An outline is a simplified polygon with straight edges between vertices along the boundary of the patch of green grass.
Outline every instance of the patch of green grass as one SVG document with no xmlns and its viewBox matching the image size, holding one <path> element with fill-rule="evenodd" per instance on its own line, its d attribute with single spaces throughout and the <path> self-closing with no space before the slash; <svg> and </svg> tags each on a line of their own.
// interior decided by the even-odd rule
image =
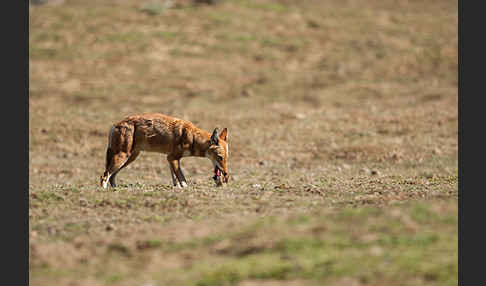
<svg viewBox="0 0 486 286">
<path fill-rule="evenodd" d="M 278 13 L 285 13 L 292 10 L 290 6 L 281 4 L 276 2 L 264 1 L 259 2 L 251 1 L 238 1 L 243 4 L 250 9 L 266 11 Z"/>
<path fill-rule="evenodd" d="M 172 40 L 182 38 L 186 37 L 181 33 L 180 32 L 162 31 L 157 31 L 152 33 L 152 36 L 157 37 L 159 37 L 163 39 Z"/>
<path fill-rule="evenodd" d="M 216 265 L 212 267 L 204 266 L 199 278 L 196 281 L 195 285 L 221 285 L 234 284 L 240 281 L 248 279 L 285 279 L 288 274 L 292 271 L 293 267 L 291 262 L 283 261 L 279 259 L 277 255 L 260 255 L 258 256 L 251 256 L 244 259 L 235 260 L 228 262 Z"/>
<path fill-rule="evenodd" d="M 71 60 L 76 57 L 79 56 L 81 52 L 75 47 L 69 47 L 68 45 L 64 44 L 56 46 L 48 47 L 43 47 L 42 45 L 35 43 L 29 43 L 29 58 L 32 58 L 48 60 Z"/>
<path fill-rule="evenodd" d="M 435 213 L 430 211 L 428 207 L 424 204 L 419 203 L 414 207 L 411 214 L 413 219 L 419 223 L 423 223 L 433 221 L 439 219 L 438 215 Z"/>
<path fill-rule="evenodd" d="M 56 49 L 52 48 L 43 48 L 39 46 L 35 45 L 29 45 L 29 57 L 33 57 L 42 59 L 46 59 L 55 58 L 58 53 L 58 52 Z"/>
<path fill-rule="evenodd" d="M 147 2 L 142 5 L 140 9 L 140 11 L 147 14 L 152 16 L 161 15 L 167 10 L 167 6 L 164 2 L 158 1 L 150 1 L 152 2 Z"/>
<path fill-rule="evenodd" d="M 234 42 L 244 44 L 248 44 L 252 42 L 256 42 L 258 38 L 254 35 L 247 34 L 229 33 L 225 32 L 223 33 L 219 33 L 215 35 L 216 38 L 228 44 L 228 42 Z"/>
<path fill-rule="evenodd" d="M 219 11 L 210 11 L 207 16 L 211 21 L 211 26 L 214 27 L 227 27 L 232 24 L 233 20 L 236 15 L 232 15 L 228 13 L 223 13 Z"/>
<path fill-rule="evenodd" d="M 34 35 L 30 41 L 30 42 L 34 43 L 41 42 L 58 42 L 62 40 L 62 36 L 59 33 L 55 32 L 41 32 L 34 34 Z"/>
<path fill-rule="evenodd" d="M 112 274 L 110 275 L 105 278 L 105 282 L 108 284 L 113 284 L 122 280 L 123 279 L 122 275 L 116 274 Z"/>
<path fill-rule="evenodd" d="M 307 279 L 321 281 L 325 281 L 334 277 L 361 277 L 371 283 L 377 282 L 384 278 L 389 279 L 397 275 L 417 275 L 425 280 L 436 280 L 447 284 L 457 279 L 457 272 L 448 273 L 440 267 L 430 267 L 429 262 L 431 257 L 439 254 L 441 250 L 448 254 L 442 258 L 448 261 L 445 265 L 455 264 L 456 254 L 450 252 L 454 247 L 454 240 L 449 242 L 440 235 L 432 232 L 406 233 L 394 234 L 392 228 L 380 233 L 374 241 L 350 239 L 348 232 L 342 232 L 344 221 L 337 224 L 333 222 L 327 222 L 328 227 L 323 229 L 322 236 L 312 236 L 308 234 L 281 233 L 285 227 L 280 228 L 280 233 L 275 244 L 253 251 L 249 248 L 245 252 L 237 251 L 226 254 L 223 260 L 216 260 L 212 263 L 208 261 L 194 266 L 193 274 L 197 276 L 199 285 L 224 285 L 250 279 Z M 233 247 L 244 247 L 237 245 L 256 237 L 265 236 L 265 232 L 258 232 L 266 227 L 262 223 L 254 235 L 244 240 L 235 241 Z M 354 232 L 367 229 L 368 223 L 356 225 Z M 315 225 L 315 218 L 301 224 Z M 412 285 L 404 281 L 396 281 L 397 285 Z M 355 223 L 353 217 L 348 217 L 347 222 Z M 392 218 L 380 217 L 381 221 L 388 221 Z M 329 221 L 333 220 L 337 214 L 328 216 Z M 376 234 L 363 232 L 363 237 Z M 380 210 L 379 215 L 385 215 Z M 279 219 L 278 224 L 284 222 Z M 438 222 L 428 222 L 434 224 Z"/>
<path fill-rule="evenodd" d="M 146 34 L 142 32 L 136 31 L 129 31 L 131 32 L 113 33 L 109 34 L 105 36 L 105 39 L 110 42 L 135 43 L 138 43 L 147 39 L 148 38 Z"/>
<path fill-rule="evenodd" d="M 191 51 L 181 47 L 175 47 L 170 50 L 169 53 L 171 56 L 182 57 L 195 57 L 195 58 L 199 57 L 203 57 L 204 55 L 198 52 Z"/>
<path fill-rule="evenodd" d="M 31 195 L 31 197 L 34 201 L 47 202 L 57 202 L 66 200 L 64 198 L 64 197 L 50 190 L 46 190 L 44 191 L 39 191 Z"/>
<path fill-rule="evenodd" d="M 434 243 L 439 239 L 437 235 L 433 233 L 422 233 L 412 236 L 401 235 L 397 236 L 382 236 L 378 241 L 379 245 L 387 246 L 395 248 L 396 247 L 411 247 L 424 248 Z"/>
<path fill-rule="evenodd" d="M 146 240 L 137 242 L 137 248 L 140 249 L 149 249 L 160 248 L 163 244 L 163 242 L 157 239 L 153 239 L 149 240 Z"/>
</svg>

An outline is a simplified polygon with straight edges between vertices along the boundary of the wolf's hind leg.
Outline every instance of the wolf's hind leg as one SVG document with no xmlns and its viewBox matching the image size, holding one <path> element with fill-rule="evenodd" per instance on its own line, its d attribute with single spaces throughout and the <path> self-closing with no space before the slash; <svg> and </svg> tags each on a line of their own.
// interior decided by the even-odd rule
<svg viewBox="0 0 486 286">
<path fill-rule="evenodd" d="M 181 175 L 179 161 L 179 159 L 175 159 L 173 156 L 169 155 L 168 154 L 167 158 L 170 167 L 173 184 L 173 186 L 179 187 L 183 187 L 187 186 L 187 184 Z"/>
<path fill-rule="evenodd" d="M 130 157 L 128 153 L 123 152 L 119 152 L 112 157 L 110 162 L 109 162 L 107 170 L 104 173 L 102 177 L 102 184 L 103 188 L 106 188 L 109 180 L 111 183 L 111 177 L 115 174 L 125 165 L 129 158 Z"/>
<path fill-rule="evenodd" d="M 131 163 L 139 156 L 140 152 L 141 151 L 136 151 L 131 154 L 126 162 L 115 172 L 110 176 L 109 180 L 110 184 L 112 187 L 116 187 L 115 178 L 118 173 L 124 168 L 126 167 Z"/>
</svg>

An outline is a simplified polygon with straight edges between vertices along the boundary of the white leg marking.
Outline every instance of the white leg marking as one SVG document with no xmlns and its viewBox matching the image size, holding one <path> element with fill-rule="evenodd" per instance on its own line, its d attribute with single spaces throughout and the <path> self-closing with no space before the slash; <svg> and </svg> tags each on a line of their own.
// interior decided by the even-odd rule
<svg viewBox="0 0 486 286">
<path fill-rule="evenodd" d="M 103 182 L 103 188 L 106 189 L 108 185 L 109 180 L 112 174 L 109 174 L 107 177 Z"/>
<path fill-rule="evenodd" d="M 110 177 L 114 174 L 112 173 L 111 175 L 110 173 L 104 181 L 103 184 L 103 188 L 107 189 L 105 188 L 107 188 Z M 129 158 L 127 158 L 124 162 L 119 168 L 118 170 L 119 170 L 125 165 Z"/>
<path fill-rule="evenodd" d="M 176 176 L 174 171 L 173 171 L 172 167 L 170 168 L 172 180 L 173 186 L 180 187 L 180 184 L 179 184 Z"/>
</svg>

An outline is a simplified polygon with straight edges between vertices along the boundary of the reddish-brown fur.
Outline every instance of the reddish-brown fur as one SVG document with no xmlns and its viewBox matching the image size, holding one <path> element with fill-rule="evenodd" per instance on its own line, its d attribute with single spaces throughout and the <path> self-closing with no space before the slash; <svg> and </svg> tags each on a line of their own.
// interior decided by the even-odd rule
<svg viewBox="0 0 486 286">
<path fill-rule="evenodd" d="M 157 113 L 147 113 L 127 117 L 114 125 L 110 131 L 110 141 L 107 149 L 105 171 L 101 178 L 101 186 L 106 187 L 108 179 L 111 186 L 115 186 L 115 177 L 119 171 L 127 166 L 137 158 L 141 151 L 156 152 L 166 154 L 170 168 L 174 186 L 186 186 L 187 182 L 180 167 L 180 159 L 187 156 L 208 157 L 214 165 L 220 168 L 223 174 L 223 180 L 227 183 L 229 179 L 227 164 L 228 153 L 227 132 L 225 127 L 221 133 L 217 127 L 212 134 L 196 127 L 189 121 Z M 220 177 L 216 184 L 221 185 Z"/>
</svg>

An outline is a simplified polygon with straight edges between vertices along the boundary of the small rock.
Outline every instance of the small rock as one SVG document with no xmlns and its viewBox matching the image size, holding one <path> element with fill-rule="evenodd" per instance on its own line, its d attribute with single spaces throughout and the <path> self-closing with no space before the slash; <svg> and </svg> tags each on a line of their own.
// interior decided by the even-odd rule
<svg viewBox="0 0 486 286">
<path fill-rule="evenodd" d="M 56 229 L 52 228 L 53 227 L 48 227 L 47 230 L 48 234 L 51 235 L 55 235 L 57 233 Z"/>
<path fill-rule="evenodd" d="M 433 151 L 433 154 L 439 155 L 443 152 L 438 148 L 435 148 Z"/>
<path fill-rule="evenodd" d="M 401 154 L 400 154 L 396 152 L 393 152 L 391 158 L 394 160 L 400 160 L 402 158 Z"/>
<path fill-rule="evenodd" d="M 316 29 L 320 27 L 319 23 L 317 21 L 310 19 L 312 20 L 308 20 L 307 22 L 307 25 L 312 28 Z"/>
<path fill-rule="evenodd" d="M 259 62 L 264 60 L 265 59 L 263 55 L 256 55 L 252 58 L 256 61 Z"/>
<path fill-rule="evenodd" d="M 116 229 L 114 225 L 115 224 L 110 224 L 106 226 L 105 230 L 108 231 L 112 231 Z"/>
<path fill-rule="evenodd" d="M 249 97 L 253 96 L 253 93 L 251 89 L 244 89 L 241 91 L 241 95 L 244 97 Z"/>
<path fill-rule="evenodd" d="M 262 162 L 261 160 L 258 164 L 261 166 L 265 165 L 264 164 L 263 160 Z"/>
<path fill-rule="evenodd" d="M 261 188 L 261 185 L 259 184 L 253 184 L 252 187 L 255 188 Z"/>
<path fill-rule="evenodd" d="M 79 200 L 80 206 L 84 206 L 83 207 L 88 205 L 88 201 L 86 199 L 82 198 Z"/>
<path fill-rule="evenodd" d="M 304 119 L 306 116 L 304 114 L 300 113 L 296 113 L 295 116 L 295 118 L 300 119 Z"/>
<path fill-rule="evenodd" d="M 371 175 L 380 175 L 381 173 L 377 170 L 371 170 Z"/>
</svg>

